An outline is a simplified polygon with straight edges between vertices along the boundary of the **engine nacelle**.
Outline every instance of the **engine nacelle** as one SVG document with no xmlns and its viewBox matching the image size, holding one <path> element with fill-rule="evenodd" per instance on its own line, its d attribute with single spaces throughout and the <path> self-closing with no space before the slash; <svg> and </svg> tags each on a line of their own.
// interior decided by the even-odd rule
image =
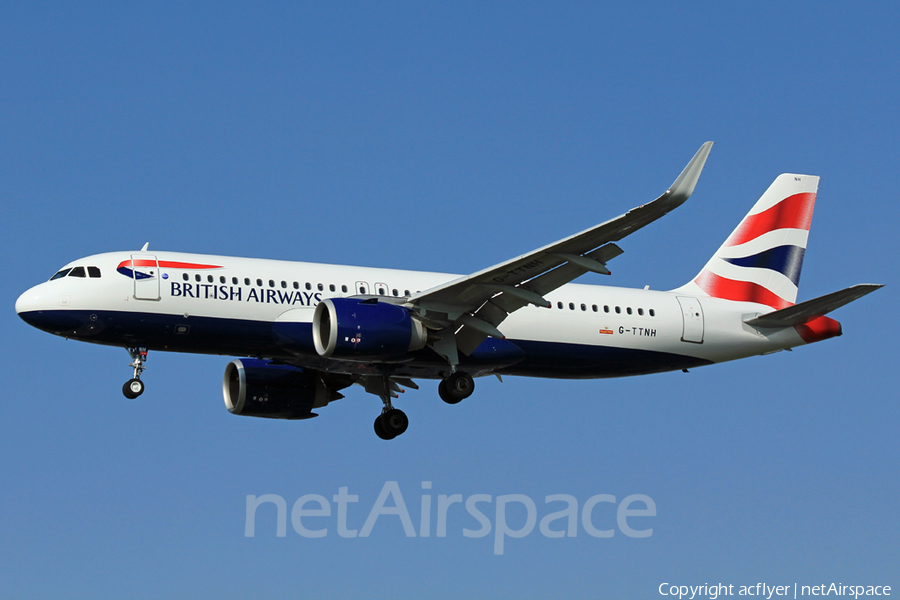
<svg viewBox="0 0 900 600">
<path fill-rule="evenodd" d="M 318 355 L 349 360 L 371 360 L 394 361 L 407 359 L 409 352 L 424 348 L 427 340 L 427 332 L 423 324 L 412 316 L 409 310 L 401 306 L 377 301 L 377 299 L 363 300 L 348 298 L 330 298 L 320 302 L 316 307 L 313 319 L 313 339 Z"/>
<path fill-rule="evenodd" d="M 251 359 L 239 359 L 229 363 L 226 368 L 223 381 L 223 392 L 225 404 L 229 412 L 236 415 L 283 419 L 304 419 L 317 416 L 312 410 L 326 405 L 332 400 L 344 397 L 330 388 L 314 373 L 287 365 L 272 364 L 268 361 Z"/>
</svg>

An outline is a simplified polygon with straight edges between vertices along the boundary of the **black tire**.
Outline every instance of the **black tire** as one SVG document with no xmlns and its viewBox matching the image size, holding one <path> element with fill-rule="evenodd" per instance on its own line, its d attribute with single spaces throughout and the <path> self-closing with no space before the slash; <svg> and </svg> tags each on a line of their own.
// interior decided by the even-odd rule
<svg viewBox="0 0 900 600">
<path fill-rule="evenodd" d="M 408 418 L 403 411 L 396 409 L 392 409 L 381 415 L 380 418 L 384 432 L 392 438 L 396 437 L 405 432 L 409 424 Z"/>
<path fill-rule="evenodd" d="M 141 380 L 134 378 L 124 383 L 122 390 L 125 397 L 129 399 L 135 399 L 141 395 L 144 391 L 144 385 Z"/>
<path fill-rule="evenodd" d="M 452 396 L 449 391 L 447 387 L 446 380 L 442 380 L 439 384 L 438 389 L 439 395 L 442 400 L 446 403 L 451 404 L 456 404 L 460 402 L 463 398 Z"/>
<path fill-rule="evenodd" d="M 469 374 L 462 372 L 455 372 L 445 379 L 439 385 L 439 394 L 444 401 L 451 404 L 455 404 L 468 397 L 474 392 L 475 385 L 474 380 Z"/>
<path fill-rule="evenodd" d="M 387 433 L 384 428 L 382 420 L 382 415 L 379 415 L 374 422 L 374 429 L 376 434 L 380 439 L 387 440 L 393 439 L 394 436 Z"/>
</svg>

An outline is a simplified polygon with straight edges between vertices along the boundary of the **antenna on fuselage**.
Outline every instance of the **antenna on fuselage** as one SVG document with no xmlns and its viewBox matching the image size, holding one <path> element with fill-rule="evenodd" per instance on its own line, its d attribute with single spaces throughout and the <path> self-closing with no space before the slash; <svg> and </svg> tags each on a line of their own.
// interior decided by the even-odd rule
<svg viewBox="0 0 900 600">
<path fill-rule="evenodd" d="M 147 251 L 149 246 L 149 242 L 145 242 L 145 243 L 141 249 L 141 252 L 143 252 Z"/>
</svg>

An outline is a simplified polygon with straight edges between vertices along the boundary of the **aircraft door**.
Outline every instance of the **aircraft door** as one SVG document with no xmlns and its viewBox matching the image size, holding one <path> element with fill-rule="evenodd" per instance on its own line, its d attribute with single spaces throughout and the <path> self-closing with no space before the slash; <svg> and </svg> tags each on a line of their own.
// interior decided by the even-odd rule
<svg viewBox="0 0 900 600">
<path fill-rule="evenodd" d="M 355 293 L 358 295 L 369 295 L 369 286 L 367 282 L 357 281 L 355 285 Z"/>
<path fill-rule="evenodd" d="M 687 297 L 677 297 L 682 312 L 683 320 L 683 330 L 682 341 L 694 343 L 702 343 L 704 335 L 704 319 L 701 305 L 698 299 Z"/>
<path fill-rule="evenodd" d="M 133 254 L 131 257 L 131 265 L 132 275 L 134 279 L 134 297 L 138 300 L 143 300 L 156 301 L 160 300 L 160 277 L 158 261 L 156 255 L 142 254 Z"/>
</svg>

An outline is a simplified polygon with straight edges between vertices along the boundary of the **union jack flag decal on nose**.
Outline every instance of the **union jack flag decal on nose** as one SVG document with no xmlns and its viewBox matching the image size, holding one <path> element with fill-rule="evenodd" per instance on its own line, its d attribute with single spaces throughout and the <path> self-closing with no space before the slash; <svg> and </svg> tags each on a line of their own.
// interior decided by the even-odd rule
<svg viewBox="0 0 900 600">
<path fill-rule="evenodd" d="M 692 283 L 706 295 L 729 300 L 755 302 L 779 309 L 795 304 L 803 260 L 816 197 L 818 177 L 805 175 L 783 174 L 776 179 Z"/>
</svg>

